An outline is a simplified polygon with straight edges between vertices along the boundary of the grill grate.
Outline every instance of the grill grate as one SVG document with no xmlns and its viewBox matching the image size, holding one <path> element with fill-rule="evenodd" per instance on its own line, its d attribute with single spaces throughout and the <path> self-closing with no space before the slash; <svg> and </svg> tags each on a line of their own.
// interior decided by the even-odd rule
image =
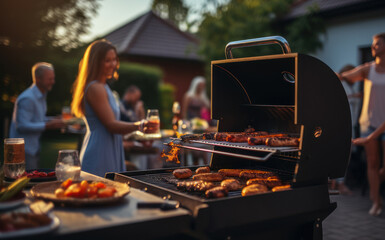
<svg viewBox="0 0 385 240">
<path fill-rule="evenodd" d="M 271 147 L 267 146 L 259 145 L 252 146 L 247 143 L 233 143 L 221 141 L 209 140 L 191 140 L 191 142 L 196 143 L 206 144 L 208 145 L 224 147 L 230 148 L 234 148 L 238 149 L 255 151 L 264 152 L 276 152 L 280 153 L 285 152 L 298 152 L 300 148 L 290 147 Z"/>
<path fill-rule="evenodd" d="M 205 192 L 191 192 L 183 191 L 179 190 L 176 186 L 178 182 L 188 181 L 192 181 L 192 179 L 181 180 L 177 179 L 169 172 L 165 173 L 146 174 L 131 176 L 130 177 L 138 180 L 171 190 L 185 193 L 189 195 L 205 199 Z M 278 174 L 282 181 L 286 184 L 290 184 L 293 178 L 292 174 L 286 172 L 274 170 L 275 173 Z M 241 196 L 241 190 L 233 191 L 229 192 L 228 196 Z M 266 168 L 257 168 L 260 170 L 272 171 L 272 169 Z M 241 184 L 246 185 L 244 180 L 239 179 Z M 214 184 L 220 186 L 220 182 L 214 182 Z"/>
</svg>

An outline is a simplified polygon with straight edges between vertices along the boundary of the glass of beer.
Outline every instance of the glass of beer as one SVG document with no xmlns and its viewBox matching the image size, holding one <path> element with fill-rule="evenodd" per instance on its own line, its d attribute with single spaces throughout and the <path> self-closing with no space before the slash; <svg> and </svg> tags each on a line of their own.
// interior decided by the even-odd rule
<svg viewBox="0 0 385 240">
<path fill-rule="evenodd" d="M 72 118 L 71 109 L 69 106 L 64 106 L 62 109 L 62 118 L 63 120 L 67 120 Z"/>
<path fill-rule="evenodd" d="M 159 113 L 157 109 L 149 109 L 147 112 L 147 116 L 146 120 L 148 121 L 147 126 L 147 127 L 144 132 L 147 136 L 157 138 L 161 136 L 160 131 L 160 122 Z"/>
<path fill-rule="evenodd" d="M 81 168 L 80 160 L 79 159 L 77 150 L 59 150 L 59 152 L 58 157 L 55 169 L 56 173 L 56 176 L 59 181 L 65 181 L 66 179 L 71 178 L 74 180 L 78 180 L 80 176 Z"/>
<path fill-rule="evenodd" d="M 4 176 L 11 178 L 16 178 L 23 174 L 25 171 L 25 146 L 24 139 L 22 138 L 6 138 L 8 139 L 4 139 L 4 164 L 3 166 Z"/>
</svg>

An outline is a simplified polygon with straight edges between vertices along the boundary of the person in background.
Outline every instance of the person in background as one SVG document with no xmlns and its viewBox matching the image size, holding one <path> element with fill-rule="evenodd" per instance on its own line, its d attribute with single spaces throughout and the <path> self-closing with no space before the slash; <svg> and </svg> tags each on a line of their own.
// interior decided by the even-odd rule
<svg viewBox="0 0 385 240">
<path fill-rule="evenodd" d="M 31 86 L 19 95 L 14 106 L 12 120 L 9 135 L 10 138 L 24 138 L 25 144 L 25 148 L 26 170 L 38 169 L 39 161 L 40 144 L 39 142 L 42 132 L 47 129 L 60 129 L 65 126 L 64 122 L 60 119 L 54 119 L 48 120 L 51 118 L 46 117 L 47 108 L 46 99 L 47 94 L 52 88 L 55 83 L 54 67 L 49 63 L 43 62 L 39 62 L 32 66 L 32 76 L 33 82 Z"/>
<path fill-rule="evenodd" d="M 124 155 L 122 134 L 126 134 L 137 130 L 146 131 L 148 122 L 144 120 L 131 123 L 120 121 L 120 114 L 119 107 L 115 100 L 111 90 L 107 84 L 107 80 L 119 77 L 117 73 L 119 64 L 116 49 L 111 43 L 103 39 L 95 41 L 89 45 L 85 52 L 83 57 L 79 64 L 79 71 L 76 80 L 73 85 L 73 97 L 71 107 L 73 114 L 78 117 L 83 117 L 87 127 L 87 131 L 85 136 L 80 154 L 80 159 L 82 166 L 82 170 L 102 177 L 107 172 L 120 172 L 125 171 Z"/>
<path fill-rule="evenodd" d="M 206 94 L 205 89 L 206 84 L 205 82 L 205 78 L 201 76 L 196 76 L 192 81 L 189 88 L 188 92 L 185 94 L 184 99 L 183 105 L 182 118 L 185 119 L 190 120 L 196 117 L 201 118 L 201 113 L 206 110 L 209 109 L 210 105 L 209 101 Z"/>
<path fill-rule="evenodd" d="M 359 86 L 357 82 L 356 83 L 348 82 L 343 80 L 342 83 L 343 86 L 347 96 L 351 113 L 352 125 L 352 138 L 357 138 L 357 135 L 355 129 L 357 127 L 358 123 L 359 114 L 360 108 L 360 102 L 362 98 L 362 93 L 359 89 Z M 344 72 L 354 69 L 353 65 L 347 64 L 349 65 L 346 65 L 341 69 L 339 73 L 341 74 Z"/>
<path fill-rule="evenodd" d="M 209 111 L 210 103 L 205 91 L 206 83 L 205 78 L 201 76 L 197 76 L 193 78 L 188 91 L 185 95 L 182 108 L 182 118 L 189 121 L 195 118 L 207 118 L 207 116 Z M 200 158 L 204 159 L 203 160 L 204 164 L 207 164 L 208 160 L 208 155 L 204 152 L 192 151 L 191 153 L 194 166 L 197 165 Z M 210 119 L 204 119 L 208 121 Z"/>
<path fill-rule="evenodd" d="M 378 129 L 385 120 L 385 33 L 381 33 L 373 36 L 373 40 L 371 48 L 374 61 L 359 66 L 349 71 L 340 74 L 340 79 L 350 82 L 364 81 L 364 96 L 362 109 L 360 119 L 360 124 L 363 138 L 371 136 Z M 369 213 L 370 215 L 377 216 L 381 214 L 382 210 L 382 200 L 380 194 L 380 184 L 385 178 L 385 154 L 383 154 L 382 159 L 383 165 L 381 169 L 380 168 L 381 161 L 380 160 L 380 148 L 382 148 L 382 152 L 385 152 L 385 134 L 380 134 L 376 139 L 362 142 L 361 140 L 353 140 L 353 143 L 359 144 L 363 144 L 365 149 L 367 164 L 367 172 L 370 191 L 370 197 L 373 203 Z"/>
<path fill-rule="evenodd" d="M 121 119 L 122 121 L 133 122 L 141 120 L 145 118 L 145 114 L 143 101 L 139 100 L 141 99 L 141 92 L 139 88 L 133 85 L 130 85 L 125 91 L 122 99 L 120 103 Z"/>
<path fill-rule="evenodd" d="M 136 85 L 131 85 L 126 89 L 122 98 L 119 104 L 121 116 L 121 120 L 128 122 L 133 122 L 141 120 L 145 118 L 145 114 L 143 101 L 141 101 L 141 91 Z M 126 155 L 126 167 L 128 171 L 136 170 L 140 169 L 143 170 L 147 169 L 147 161 L 148 157 L 143 154 L 134 154 L 130 151 L 136 147 L 149 147 L 152 145 L 152 141 L 142 141 L 124 140 L 123 145 Z"/>
<path fill-rule="evenodd" d="M 360 99 L 362 95 L 357 88 L 358 87 L 357 83 L 353 83 L 349 82 L 343 80 L 342 83 L 343 86 L 348 99 L 351 114 L 352 126 L 352 139 L 356 138 L 355 129 L 356 124 L 358 123 L 358 119 Z M 342 195 L 351 195 L 352 193 L 349 188 L 345 185 L 345 178 L 343 177 L 344 178 L 339 178 L 335 180 L 332 180 L 331 188 L 334 189 L 338 189 Z M 353 65 L 347 64 L 349 65 L 345 65 L 340 71 L 339 74 L 342 74 L 344 72 L 354 69 Z M 354 147 L 353 150 L 351 151 L 354 151 Z"/>
</svg>

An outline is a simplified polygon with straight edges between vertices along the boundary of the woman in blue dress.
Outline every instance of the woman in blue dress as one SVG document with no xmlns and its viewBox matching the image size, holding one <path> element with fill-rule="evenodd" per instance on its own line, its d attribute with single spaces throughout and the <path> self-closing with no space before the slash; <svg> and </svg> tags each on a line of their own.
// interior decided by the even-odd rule
<svg viewBox="0 0 385 240">
<path fill-rule="evenodd" d="M 147 122 L 145 121 L 130 123 L 119 121 L 120 117 L 119 107 L 116 102 L 111 90 L 107 84 L 107 80 L 113 78 L 117 79 L 117 71 L 119 63 L 115 47 L 109 42 L 105 40 L 99 40 L 90 44 L 79 64 L 79 71 L 76 80 L 73 85 L 73 97 L 71 105 L 72 112 L 75 116 L 83 118 L 86 124 L 87 130 L 80 154 L 80 159 L 82 166 L 82 170 L 102 177 L 107 172 L 120 172 L 125 171 L 124 153 L 122 135 L 138 130 L 142 131 L 146 126 Z"/>
</svg>

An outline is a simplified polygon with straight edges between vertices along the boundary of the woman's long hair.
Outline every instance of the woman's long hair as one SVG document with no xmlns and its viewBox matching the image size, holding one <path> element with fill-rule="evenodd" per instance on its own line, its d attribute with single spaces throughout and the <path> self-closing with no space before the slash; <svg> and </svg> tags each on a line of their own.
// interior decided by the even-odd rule
<svg viewBox="0 0 385 240">
<path fill-rule="evenodd" d="M 189 97 L 195 97 L 197 93 L 196 94 L 198 86 L 198 85 L 202 83 L 206 83 L 205 78 L 201 76 L 197 76 L 195 77 L 194 77 L 191 83 L 188 92 L 185 94 Z M 198 97 L 207 105 L 211 104 L 210 103 L 206 93 L 205 88 L 200 94 Z"/>
<path fill-rule="evenodd" d="M 72 87 L 72 91 L 73 95 L 71 105 L 71 109 L 73 114 L 78 117 L 83 117 L 85 114 L 85 107 L 84 98 L 85 90 L 90 81 L 96 80 L 100 76 L 100 72 L 103 67 L 103 62 L 108 51 L 112 49 L 116 52 L 116 48 L 108 41 L 103 39 L 95 41 L 89 45 L 85 52 L 83 57 L 79 64 L 78 74 L 76 79 Z M 117 71 L 119 67 L 119 60 L 118 63 L 117 68 L 112 76 L 117 80 L 118 76 Z"/>
</svg>

